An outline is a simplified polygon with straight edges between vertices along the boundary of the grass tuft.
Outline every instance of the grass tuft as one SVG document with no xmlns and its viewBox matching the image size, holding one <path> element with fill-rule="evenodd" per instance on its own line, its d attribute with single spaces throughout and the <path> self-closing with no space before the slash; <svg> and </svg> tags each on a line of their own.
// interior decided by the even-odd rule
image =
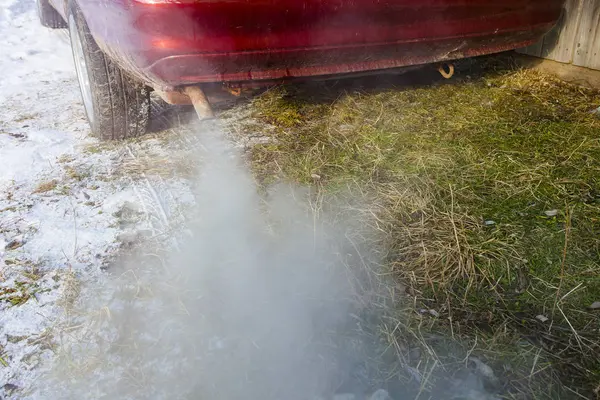
<svg viewBox="0 0 600 400">
<path fill-rule="evenodd" d="M 34 190 L 33 193 L 39 193 L 37 194 L 46 193 L 53 190 L 57 187 L 58 183 L 57 179 L 52 179 L 54 180 L 51 180 L 40 182 Z"/>
<path fill-rule="evenodd" d="M 253 119 L 269 126 L 261 132 L 269 139 L 252 147 L 251 159 L 256 174 L 265 185 L 281 177 L 306 184 L 315 184 L 331 193 L 352 184 L 371 194 L 378 207 L 376 228 L 386 234 L 379 246 L 387 250 L 386 267 L 406 288 L 406 294 L 397 294 L 411 305 L 387 316 L 377 331 L 395 352 L 392 358 L 404 366 L 392 376 L 428 375 L 431 368 L 452 370 L 451 365 L 468 364 L 472 355 L 495 367 L 503 395 L 509 398 L 592 398 L 600 380 L 600 334 L 600 314 L 587 308 L 600 297 L 600 119 L 589 111 L 600 106 L 600 92 L 574 86 L 534 71 L 515 69 L 491 58 L 458 65 L 458 78 L 445 82 L 421 72 L 396 79 L 304 84 L 273 89 L 252 101 Z M 416 345 L 424 356 L 414 366 L 407 361 L 407 355 Z M 454 337 L 465 346 L 453 350 L 451 345 L 433 337 Z M 435 393 L 435 383 L 423 390 Z M 255 131 L 261 125 L 254 123 L 247 128 Z M 424 315 L 414 310 L 434 310 Z"/>
</svg>

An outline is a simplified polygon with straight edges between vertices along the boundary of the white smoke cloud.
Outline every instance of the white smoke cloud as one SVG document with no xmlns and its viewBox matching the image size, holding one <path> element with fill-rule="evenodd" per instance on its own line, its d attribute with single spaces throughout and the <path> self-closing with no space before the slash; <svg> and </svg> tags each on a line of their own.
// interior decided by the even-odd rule
<svg viewBox="0 0 600 400">
<path fill-rule="evenodd" d="M 261 195 L 240 157 L 216 125 L 199 133 L 203 149 L 199 154 L 201 167 L 195 185 L 197 209 L 189 223 L 181 229 L 189 233 L 178 249 L 165 256 L 146 247 L 111 269 L 110 276 L 95 289 L 89 288 L 81 332 L 64 336 L 62 367 L 53 374 L 47 387 L 40 389 L 37 398 L 92 399 L 312 399 L 331 396 L 351 380 L 357 392 L 372 391 L 365 373 L 358 379 L 355 371 L 360 362 L 361 342 L 352 336 L 354 296 L 361 272 L 372 267 L 373 256 L 355 232 L 358 221 L 352 221 L 352 211 L 340 214 L 322 209 L 309 190 L 282 184 Z"/>
</svg>

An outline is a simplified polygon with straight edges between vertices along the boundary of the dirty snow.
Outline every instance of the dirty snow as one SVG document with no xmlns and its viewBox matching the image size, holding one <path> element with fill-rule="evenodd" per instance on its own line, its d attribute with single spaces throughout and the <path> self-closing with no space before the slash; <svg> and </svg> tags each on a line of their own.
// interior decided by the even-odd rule
<svg viewBox="0 0 600 400">
<path fill-rule="evenodd" d="M 146 230 L 153 234 L 169 225 L 172 218 L 170 210 L 175 204 L 194 202 L 185 183 L 176 179 L 168 183 L 147 178 L 134 182 L 119 170 L 126 161 L 142 155 L 161 144 L 154 138 L 142 143 L 123 145 L 102 145 L 90 136 L 80 96 L 67 34 L 64 30 L 53 31 L 40 26 L 34 0 L 0 0 L 0 149 L 0 398 L 9 399 L 21 397 L 43 373 L 53 367 L 56 344 L 55 330 L 64 318 L 64 302 L 78 289 L 74 286 L 102 278 L 102 270 L 116 254 L 125 237 Z M 136 218 L 125 218 L 126 213 Z"/>
</svg>

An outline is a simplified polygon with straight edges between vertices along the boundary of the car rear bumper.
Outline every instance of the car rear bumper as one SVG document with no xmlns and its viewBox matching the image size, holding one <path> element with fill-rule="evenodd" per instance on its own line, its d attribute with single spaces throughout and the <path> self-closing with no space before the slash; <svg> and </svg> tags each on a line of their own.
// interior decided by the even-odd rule
<svg viewBox="0 0 600 400">
<path fill-rule="evenodd" d="M 444 61 L 499 52 L 526 46 L 536 41 L 548 30 L 547 26 L 533 30 L 499 34 L 436 40 L 426 43 L 418 42 L 383 44 L 338 48 L 277 50 L 248 52 L 188 54 L 171 56 L 160 59 L 143 70 L 146 75 L 170 86 L 212 82 L 240 82 L 252 80 L 281 80 L 292 78 L 354 73 L 402 67 Z"/>
<path fill-rule="evenodd" d="M 498 52 L 528 45 L 537 40 L 553 26 L 561 12 L 562 0 L 257 0 L 198 1 L 190 4 L 170 1 L 159 4 L 142 3 L 137 0 L 113 0 L 109 1 L 79 0 L 93 35 L 102 48 L 121 65 L 156 87 L 168 88 L 205 82 L 233 82 L 253 80 L 274 80 L 287 78 L 360 72 L 429 63 Z"/>
</svg>

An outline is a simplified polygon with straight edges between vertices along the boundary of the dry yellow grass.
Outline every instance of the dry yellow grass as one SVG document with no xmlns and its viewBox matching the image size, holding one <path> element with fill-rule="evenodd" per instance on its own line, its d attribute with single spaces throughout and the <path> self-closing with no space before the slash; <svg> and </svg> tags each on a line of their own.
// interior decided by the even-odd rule
<svg viewBox="0 0 600 400">
<path fill-rule="evenodd" d="M 264 184 L 283 178 L 313 185 L 331 194 L 352 184 L 370 195 L 376 205 L 376 230 L 385 234 L 377 244 L 386 254 L 386 266 L 407 289 L 406 294 L 394 293 L 397 306 L 389 310 L 371 334 L 383 338 L 395 355 L 380 367 L 396 379 L 409 379 L 413 373 L 434 379 L 439 369 L 449 373 L 474 355 L 489 363 L 500 377 L 502 395 L 508 398 L 592 398 L 600 380 L 599 314 L 586 308 L 600 297 L 600 118 L 589 112 L 600 105 L 600 93 L 567 84 L 537 72 L 515 69 L 492 58 L 459 64 L 457 79 L 446 83 L 423 72 L 395 79 L 306 84 L 273 89 L 254 100 L 251 106 L 256 120 L 246 127 L 264 134 L 269 140 L 252 148 L 251 157 L 255 172 Z M 417 362 L 408 357 L 414 347 L 421 349 Z M 435 392 L 433 381 L 423 391 Z M 257 120 L 269 125 L 263 130 Z"/>
<path fill-rule="evenodd" d="M 53 190 L 57 187 L 58 183 L 58 180 L 54 179 L 52 180 L 51 180 L 40 182 L 34 190 L 33 193 L 45 193 Z"/>
</svg>

